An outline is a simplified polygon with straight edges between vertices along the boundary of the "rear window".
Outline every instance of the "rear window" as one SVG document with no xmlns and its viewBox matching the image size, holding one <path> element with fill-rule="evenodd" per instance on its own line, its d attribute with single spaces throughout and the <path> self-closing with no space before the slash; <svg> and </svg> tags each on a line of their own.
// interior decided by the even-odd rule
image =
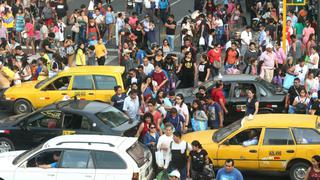
<svg viewBox="0 0 320 180">
<path fill-rule="evenodd" d="M 103 123 L 112 128 L 118 127 L 119 126 L 125 123 L 130 120 L 128 116 L 127 116 L 121 111 L 111 106 L 109 106 L 96 114 L 96 115 Z"/>
<path fill-rule="evenodd" d="M 130 148 L 127 149 L 127 153 L 132 157 L 137 164 L 139 168 L 145 164 L 151 157 L 151 153 L 148 148 L 141 143 L 137 141 L 137 142 L 133 144 Z"/>
</svg>

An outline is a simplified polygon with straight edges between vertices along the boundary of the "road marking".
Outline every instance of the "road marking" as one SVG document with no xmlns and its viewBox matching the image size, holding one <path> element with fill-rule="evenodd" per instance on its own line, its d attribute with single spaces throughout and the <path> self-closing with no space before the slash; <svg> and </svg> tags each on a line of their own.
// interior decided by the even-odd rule
<svg viewBox="0 0 320 180">
<path fill-rule="evenodd" d="M 169 6 L 172 6 L 180 2 L 181 1 L 183 0 L 178 0 L 174 2 Z"/>
<path fill-rule="evenodd" d="M 106 60 L 105 65 L 107 65 L 113 61 L 115 59 L 119 57 L 117 56 L 108 56 Z"/>
</svg>

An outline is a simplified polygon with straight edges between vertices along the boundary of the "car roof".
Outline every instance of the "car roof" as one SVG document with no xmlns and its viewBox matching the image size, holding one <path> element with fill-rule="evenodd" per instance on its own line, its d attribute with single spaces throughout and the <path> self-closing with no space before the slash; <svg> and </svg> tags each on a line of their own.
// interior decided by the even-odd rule
<svg viewBox="0 0 320 180">
<path fill-rule="evenodd" d="M 104 135 L 61 135 L 63 136 L 58 136 L 51 139 L 46 142 L 43 146 L 44 149 L 49 148 L 58 148 L 89 149 L 98 149 L 96 150 L 103 149 L 120 149 L 125 150 L 127 149 L 135 143 L 138 139 L 134 137 L 124 137 L 120 136 Z"/>
<path fill-rule="evenodd" d="M 59 109 L 75 111 L 79 111 L 87 113 L 94 114 L 98 112 L 100 112 L 104 109 L 111 107 L 112 106 L 106 103 L 96 101 L 78 100 L 70 100 L 66 101 L 61 101 L 54 104 L 48 106 L 43 109 Z"/>
<path fill-rule="evenodd" d="M 223 82 L 228 81 L 255 81 L 260 78 L 257 76 L 250 75 L 244 74 L 234 74 L 230 75 L 222 75 L 222 79 L 217 76 L 214 79 L 214 81 L 222 80 Z"/>
<path fill-rule="evenodd" d="M 84 73 L 84 74 L 88 73 L 92 74 L 93 73 L 113 74 L 123 74 L 125 68 L 121 66 L 79 66 L 75 67 L 72 67 L 66 70 L 59 72 L 59 75 L 68 75 L 76 73 Z"/>
<path fill-rule="evenodd" d="M 320 120 L 318 116 L 313 115 L 295 114 L 259 114 L 252 117 L 248 117 L 243 118 L 242 123 L 241 121 L 243 127 L 267 127 L 271 128 L 290 127 L 311 128 L 316 128 L 316 122 Z"/>
</svg>

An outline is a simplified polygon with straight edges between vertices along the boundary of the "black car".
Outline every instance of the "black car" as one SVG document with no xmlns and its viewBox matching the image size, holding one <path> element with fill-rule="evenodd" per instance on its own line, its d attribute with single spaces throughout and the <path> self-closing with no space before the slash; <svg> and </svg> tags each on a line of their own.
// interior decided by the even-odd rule
<svg viewBox="0 0 320 180">
<path fill-rule="evenodd" d="M 284 111 L 285 92 L 280 89 L 274 85 L 264 80 L 257 76 L 247 75 L 223 75 L 222 79 L 218 77 L 211 81 L 209 81 L 203 84 L 207 89 L 206 93 L 210 94 L 213 88 L 215 88 L 216 82 L 221 79 L 224 85 L 223 91 L 227 102 L 226 107 L 228 109 L 229 113 L 225 115 L 224 119 L 226 123 L 230 123 L 243 117 L 246 109 L 247 93 L 246 91 L 249 89 L 255 90 L 257 99 L 259 102 L 259 113 L 280 113 Z M 176 90 L 176 94 L 180 93 L 184 95 L 186 104 L 191 104 L 195 97 L 198 92 L 198 87 L 194 87 L 196 88 L 180 89 Z"/>
<path fill-rule="evenodd" d="M 29 114 L 22 114 L 9 117 L 0 121 L 0 151 L 7 151 L 24 149 L 28 149 L 36 146 L 56 136 L 68 134 L 96 134 L 113 135 L 134 136 L 138 127 L 138 121 L 133 121 L 122 112 L 112 106 L 105 103 L 93 101 L 73 100 L 69 100 L 56 103 L 45 107 Z"/>
</svg>

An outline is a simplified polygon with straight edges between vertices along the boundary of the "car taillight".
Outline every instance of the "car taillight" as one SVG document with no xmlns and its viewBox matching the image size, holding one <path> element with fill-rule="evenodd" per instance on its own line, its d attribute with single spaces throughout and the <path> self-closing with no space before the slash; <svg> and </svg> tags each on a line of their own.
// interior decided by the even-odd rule
<svg viewBox="0 0 320 180">
<path fill-rule="evenodd" d="M 139 173 L 133 173 L 132 180 L 139 180 Z"/>
<path fill-rule="evenodd" d="M 10 130 L 0 130 L 0 133 L 6 134 L 10 134 Z"/>
<path fill-rule="evenodd" d="M 266 107 L 268 108 L 272 108 L 273 107 L 272 104 L 267 104 Z"/>
</svg>

